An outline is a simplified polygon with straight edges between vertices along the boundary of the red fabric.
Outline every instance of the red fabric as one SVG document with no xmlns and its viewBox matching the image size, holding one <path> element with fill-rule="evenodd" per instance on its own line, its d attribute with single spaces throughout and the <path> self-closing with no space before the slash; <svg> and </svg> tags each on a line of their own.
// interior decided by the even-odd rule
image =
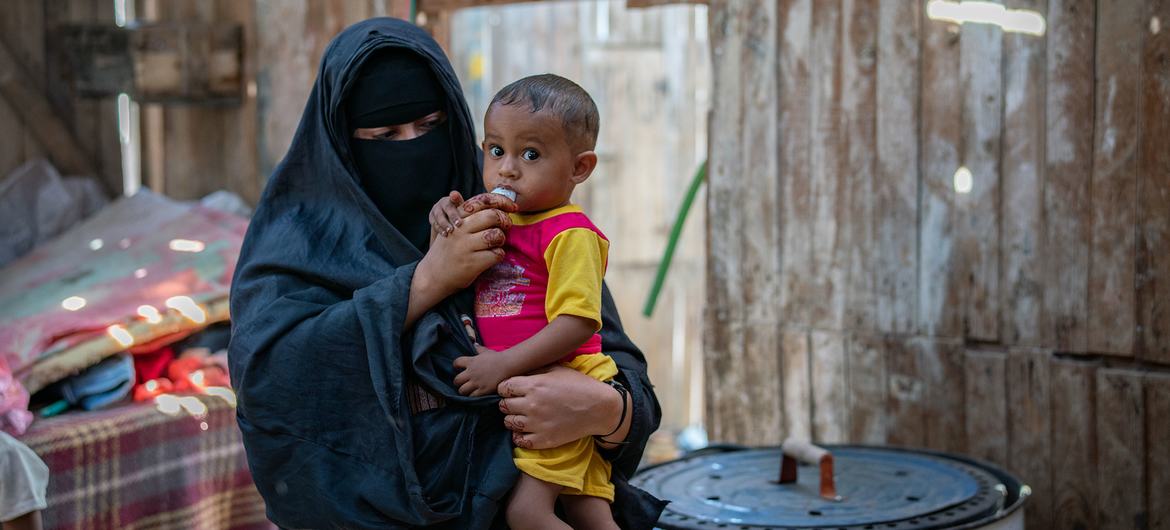
<svg viewBox="0 0 1170 530">
<path fill-rule="evenodd" d="M 171 347 L 167 346 L 150 353 L 136 353 L 133 357 L 136 374 L 136 383 L 141 384 L 147 381 L 161 377 L 166 373 L 167 366 L 175 357 L 175 352 Z"/>
</svg>

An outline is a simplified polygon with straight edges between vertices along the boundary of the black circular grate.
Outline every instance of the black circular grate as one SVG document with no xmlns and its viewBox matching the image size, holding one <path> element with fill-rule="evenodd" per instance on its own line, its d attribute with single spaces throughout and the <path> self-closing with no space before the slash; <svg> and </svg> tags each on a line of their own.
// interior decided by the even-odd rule
<svg viewBox="0 0 1170 530">
<path fill-rule="evenodd" d="M 696 454 L 645 469 L 632 479 L 632 483 L 670 502 L 658 523 L 661 528 L 690 530 L 722 528 L 747 530 L 778 529 L 901 530 L 947 528 L 992 518 L 1004 505 L 1006 490 L 998 476 L 977 465 L 943 455 L 897 449 L 860 446 L 827 446 L 833 454 L 837 489 L 841 499 L 837 501 L 820 498 L 818 467 L 801 465 L 797 484 L 777 485 L 781 455 L 779 448 L 757 449 L 725 449 Z"/>
</svg>

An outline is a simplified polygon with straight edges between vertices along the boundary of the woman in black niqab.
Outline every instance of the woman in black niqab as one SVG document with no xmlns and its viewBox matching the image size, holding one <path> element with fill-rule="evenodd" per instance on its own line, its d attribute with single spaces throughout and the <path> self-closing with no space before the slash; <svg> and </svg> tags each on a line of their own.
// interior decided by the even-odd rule
<svg viewBox="0 0 1170 530">
<path fill-rule="evenodd" d="M 472 123 L 452 68 L 436 43 L 420 29 L 396 19 L 372 19 L 350 26 L 330 43 L 289 151 L 270 179 L 249 228 L 233 280 L 231 304 L 233 332 L 228 358 L 238 398 L 237 415 L 253 477 L 273 522 L 291 528 L 373 528 L 426 527 L 470 529 L 499 527 L 498 506 L 519 475 L 511 461 L 511 434 L 505 427 L 498 396 L 473 398 L 461 396 L 453 386 L 453 359 L 476 353 L 459 317 L 472 313 L 465 287 L 497 260 L 507 216 L 490 208 L 467 217 L 461 229 L 428 245 L 427 211 L 452 189 L 467 198 L 483 191 Z M 610 296 L 603 293 L 603 344 L 619 364 L 633 402 L 629 442 L 614 452 L 615 514 L 624 528 L 649 528 L 662 506 L 625 484 L 661 414 L 646 377 L 644 358 L 623 332 Z M 399 142 L 355 133 L 404 122 L 424 126 L 424 133 Z M 440 407 L 411 411 L 415 388 L 426 388 Z M 426 120 L 438 111 L 446 120 Z"/>
</svg>

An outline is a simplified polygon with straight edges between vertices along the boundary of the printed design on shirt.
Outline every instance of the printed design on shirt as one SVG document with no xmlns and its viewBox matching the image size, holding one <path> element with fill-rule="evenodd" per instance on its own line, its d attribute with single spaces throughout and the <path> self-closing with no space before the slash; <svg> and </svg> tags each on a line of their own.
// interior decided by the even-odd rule
<svg viewBox="0 0 1170 530">
<path fill-rule="evenodd" d="M 477 293 L 475 305 L 475 312 L 477 317 L 501 317 L 519 315 L 525 299 L 524 293 L 512 291 L 518 286 L 531 284 L 531 280 L 523 276 L 525 268 L 511 261 L 504 261 L 492 267 L 480 278 L 481 286 Z"/>
</svg>

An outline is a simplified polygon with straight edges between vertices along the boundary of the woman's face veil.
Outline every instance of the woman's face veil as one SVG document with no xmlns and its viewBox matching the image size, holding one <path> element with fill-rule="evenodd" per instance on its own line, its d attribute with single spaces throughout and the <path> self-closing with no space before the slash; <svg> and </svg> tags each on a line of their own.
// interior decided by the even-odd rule
<svg viewBox="0 0 1170 530">
<path fill-rule="evenodd" d="M 383 216 L 420 251 L 425 251 L 430 236 L 427 215 L 432 204 L 455 187 L 455 167 L 450 121 L 445 122 L 420 136 L 406 140 L 364 139 L 351 135 L 349 142 L 353 165 L 363 190 Z M 383 127 L 410 123 L 439 111 L 448 114 L 445 93 L 431 68 L 420 55 L 407 49 L 391 48 L 376 52 L 364 62 L 348 94 L 343 99 L 346 130 Z"/>
</svg>

